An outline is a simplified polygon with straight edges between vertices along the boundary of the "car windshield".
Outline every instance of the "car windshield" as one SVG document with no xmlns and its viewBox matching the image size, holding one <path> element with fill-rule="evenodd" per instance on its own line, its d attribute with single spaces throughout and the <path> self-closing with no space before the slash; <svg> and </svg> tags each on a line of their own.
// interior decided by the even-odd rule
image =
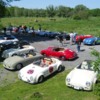
<svg viewBox="0 0 100 100">
<path fill-rule="evenodd" d="M 92 62 L 90 61 L 84 61 L 76 68 L 81 69 L 82 69 L 94 71 L 92 64 Z"/>
<path fill-rule="evenodd" d="M 52 59 L 48 58 L 50 59 L 46 58 L 43 58 L 39 59 L 33 62 L 33 64 L 37 65 L 41 67 L 47 67 L 53 63 Z"/>
</svg>

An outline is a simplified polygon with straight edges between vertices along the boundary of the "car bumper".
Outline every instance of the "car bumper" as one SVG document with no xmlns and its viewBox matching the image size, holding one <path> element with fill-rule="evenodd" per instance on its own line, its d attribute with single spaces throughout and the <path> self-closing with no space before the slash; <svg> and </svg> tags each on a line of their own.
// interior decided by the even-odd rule
<svg viewBox="0 0 100 100">
<path fill-rule="evenodd" d="M 4 63 L 3 64 L 4 68 L 11 70 L 14 70 L 14 68 L 9 65 L 8 65 Z"/>
<path fill-rule="evenodd" d="M 27 77 L 23 75 L 23 77 L 19 72 L 18 77 L 19 79 L 23 81 L 31 84 L 35 84 L 36 83 L 35 80 L 32 80 L 32 81 Z"/>
<path fill-rule="evenodd" d="M 66 83 L 67 86 L 73 88 L 77 90 L 85 90 L 90 91 L 91 89 L 91 87 L 82 86 L 80 85 L 81 86 L 70 84 L 72 83 Z"/>
</svg>

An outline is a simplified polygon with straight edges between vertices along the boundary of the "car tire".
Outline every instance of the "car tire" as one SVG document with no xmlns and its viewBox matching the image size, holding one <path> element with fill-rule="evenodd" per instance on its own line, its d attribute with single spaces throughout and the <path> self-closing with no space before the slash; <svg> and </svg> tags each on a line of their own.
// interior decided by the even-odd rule
<svg viewBox="0 0 100 100">
<path fill-rule="evenodd" d="M 44 78 L 44 76 L 42 74 L 38 79 L 38 83 L 39 83 L 43 82 Z"/>
<path fill-rule="evenodd" d="M 16 56 L 18 54 L 14 54 L 11 56 Z"/>
<path fill-rule="evenodd" d="M 29 54 L 33 54 L 34 52 L 35 51 L 31 50 L 30 49 Z"/>
<path fill-rule="evenodd" d="M 61 56 L 60 59 L 60 60 L 65 61 L 66 60 L 65 56 Z"/>
<path fill-rule="evenodd" d="M 45 53 L 41 54 L 45 57 L 46 57 L 46 54 Z"/>
<path fill-rule="evenodd" d="M 16 69 L 19 70 L 24 66 L 20 63 L 16 65 Z"/>
<path fill-rule="evenodd" d="M 59 65 L 58 70 L 56 71 L 61 72 L 62 70 L 62 65 Z"/>
</svg>

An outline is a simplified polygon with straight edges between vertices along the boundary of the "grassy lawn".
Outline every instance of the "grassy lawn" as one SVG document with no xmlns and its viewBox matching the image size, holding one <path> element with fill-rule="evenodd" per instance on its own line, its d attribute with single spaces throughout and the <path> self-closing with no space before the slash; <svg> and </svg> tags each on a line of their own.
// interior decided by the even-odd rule
<svg viewBox="0 0 100 100">
<path fill-rule="evenodd" d="M 100 22 L 100 17 L 92 18 L 91 18 L 87 20 L 76 20 L 64 18 L 56 18 L 55 17 L 56 21 L 50 20 L 50 18 L 40 18 L 26 17 L 16 18 L 18 17 L 14 18 L 2 18 L 1 21 L 3 25 L 4 26 L 8 26 L 10 24 L 14 26 L 24 25 L 29 26 L 34 26 L 35 29 L 38 29 L 38 25 L 41 24 L 43 30 L 46 29 L 52 31 L 58 31 L 56 32 L 60 31 L 64 31 L 69 32 L 73 31 L 78 33 L 79 34 L 90 34 L 95 35 L 93 34 L 98 35 L 99 35 L 100 31 L 100 25 L 99 20 Z M 38 21 L 39 22 L 35 22 L 36 18 Z"/>
</svg>

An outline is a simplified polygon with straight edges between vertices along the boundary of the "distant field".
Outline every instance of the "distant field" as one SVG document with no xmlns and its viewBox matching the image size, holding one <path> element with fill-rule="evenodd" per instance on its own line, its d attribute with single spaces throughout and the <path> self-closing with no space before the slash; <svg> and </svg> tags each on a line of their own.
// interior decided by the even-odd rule
<svg viewBox="0 0 100 100">
<path fill-rule="evenodd" d="M 2 18 L 1 21 L 3 25 L 4 26 L 8 26 L 10 24 L 14 26 L 24 25 L 29 26 L 34 26 L 35 29 L 38 29 L 38 25 L 41 24 L 43 30 L 47 29 L 45 30 L 56 31 L 64 31 L 69 32 L 73 31 L 78 33 L 79 34 L 86 34 L 99 35 L 100 31 L 100 17 L 93 18 L 93 17 L 87 20 L 76 20 L 64 18 L 51 18 L 53 19 L 49 18 L 41 18 L 25 17 L 17 18 L 19 17 L 15 18 Z M 37 23 L 36 21 L 37 19 Z"/>
</svg>

